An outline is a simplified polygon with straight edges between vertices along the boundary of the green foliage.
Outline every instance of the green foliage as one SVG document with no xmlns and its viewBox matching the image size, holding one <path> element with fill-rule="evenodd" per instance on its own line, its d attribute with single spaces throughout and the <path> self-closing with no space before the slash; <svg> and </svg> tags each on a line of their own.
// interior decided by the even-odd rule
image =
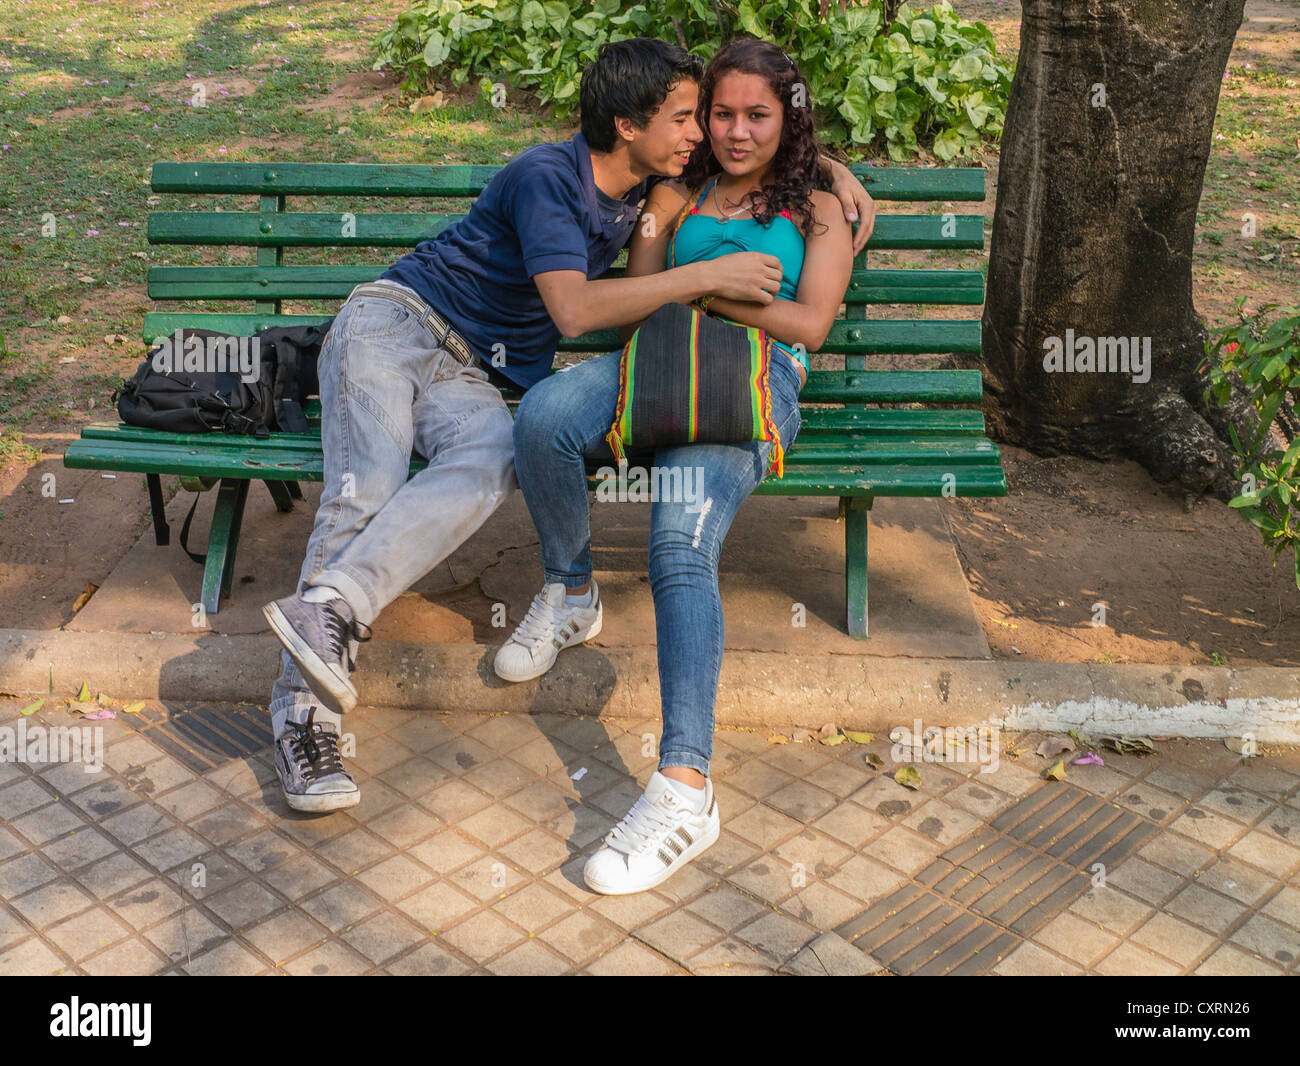
<svg viewBox="0 0 1300 1066">
<path fill-rule="evenodd" d="M 419 91 L 439 80 L 457 87 L 476 77 L 486 97 L 494 83 L 530 93 L 562 119 L 577 107 L 580 74 L 604 43 L 639 36 L 683 41 L 692 52 L 708 60 L 734 35 L 750 35 L 779 44 L 800 64 L 826 140 L 863 149 L 882 143 L 892 160 L 903 161 L 926 145 L 944 162 L 969 153 L 986 136 L 995 140 L 1001 133 L 1012 74 L 998 59 L 992 34 L 984 24 L 959 21 L 947 0 L 921 13 L 902 3 L 892 25 L 884 27 L 881 0 L 841 8 L 833 3 L 824 18 L 818 16 L 818 0 L 663 0 L 652 9 L 613 0 L 428 0 L 408 9 L 377 39 L 374 68 L 390 67 L 401 73 L 406 91 Z"/>
<path fill-rule="evenodd" d="M 1284 317 L 1267 325 L 1266 318 L 1278 305 L 1265 305 L 1251 315 L 1243 312 L 1244 297 L 1235 304 L 1240 322 L 1210 337 L 1205 347 L 1209 358 L 1209 385 L 1205 393 L 1222 404 L 1228 400 L 1234 379 L 1245 387 L 1260 421 L 1252 439 L 1244 444 L 1232 430 L 1232 445 L 1240 463 L 1237 474 L 1243 480 L 1243 492 L 1228 504 L 1258 529 L 1266 545 L 1273 547 L 1276 555 L 1289 547 L 1294 552 L 1296 583 L 1300 588 L 1300 436 L 1284 450 L 1270 446 L 1269 429 L 1289 395 L 1292 405 L 1300 398 L 1300 312 L 1288 308 Z"/>
</svg>

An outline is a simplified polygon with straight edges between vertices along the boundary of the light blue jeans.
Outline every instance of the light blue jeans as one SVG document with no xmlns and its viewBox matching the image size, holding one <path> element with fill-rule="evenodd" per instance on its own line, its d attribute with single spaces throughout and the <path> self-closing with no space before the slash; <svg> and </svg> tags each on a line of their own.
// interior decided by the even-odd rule
<svg viewBox="0 0 1300 1066">
<path fill-rule="evenodd" d="M 384 607 L 461 545 L 514 490 L 512 419 L 498 389 L 479 365 L 465 366 L 441 346 L 415 313 L 395 301 L 369 296 L 349 298 L 333 322 L 319 356 L 324 485 L 298 586 L 328 585 L 338 590 L 360 622 L 370 625 Z M 310 708 L 317 707 L 315 721 L 340 729 L 340 717 L 318 703 L 287 654 L 282 654 L 282 672 L 274 684 L 270 709 L 275 736 L 282 734 L 286 721 L 305 722 Z M 408 479 L 412 450 L 429 460 L 427 468 Z"/>
<path fill-rule="evenodd" d="M 766 474 L 772 445 L 765 441 L 730 444 L 692 444 L 660 448 L 651 453 L 628 455 L 629 469 L 649 462 L 648 483 L 665 491 L 652 501 L 648 569 L 655 610 L 663 727 L 658 767 L 686 766 L 708 776 L 714 728 L 714 707 L 724 645 L 724 623 L 718 585 L 718 566 L 722 544 L 738 509 Z M 590 508 L 584 458 L 615 462 L 605 440 L 613 421 L 619 389 L 620 352 L 612 352 L 559 372 L 528 390 L 515 416 L 514 433 L 517 478 L 539 534 L 546 582 L 580 588 L 591 578 Z M 790 359 L 777 351 L 772 364 L 773 417 L 786 448 L 794 441 L 800 425 L 798 372 Z"/>
</svg>

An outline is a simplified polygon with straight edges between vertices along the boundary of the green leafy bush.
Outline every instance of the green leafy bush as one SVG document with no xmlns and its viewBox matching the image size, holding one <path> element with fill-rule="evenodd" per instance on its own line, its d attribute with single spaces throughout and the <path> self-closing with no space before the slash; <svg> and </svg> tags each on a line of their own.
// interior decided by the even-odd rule
<svg viewBox="0 0 1300 1066">
<path fill-rule="evenodd" d="M 1251 315 L 1243 312 L 1244 298 L 1235 305 L 1240 322 L 1210 337 L 1206 344 L 1210 382 L 1206 395 L 1226 404 L 1234 379 L 1244 386 L 1260 422 L 1252 440 L 1243 444 L 1233 428 L 1232 443 L 1240 464 L 1237 474 L 1243 481 L 1243 491 L 1228 504 L 1259 530 L 1264 542 L 1278 554 L 1290 547 L 1294 553 L 1296 582 L 1300 588 L 1300 434 L 1284 450 L 1273 445 L 1270 428 L 1280 414 L 1289 422 L 1294 420 L 1293 410 L 1300 398 L 1300 313 L 1291 308 L 1283 313 L 1288 316 L 1266 325 L 1266 318 L 1278 305 L 1266 305 Z"/>
<path fill-rule="evenodd" d="M 413 93 L 430 88 L 438 81 L 457 87 L 476 77 L 486 97 L 495 83 L 533 94 L 541 105 L 553 105 L 555 118 L 564 119 L 577 105 L 580 74 L 605 42 L 643 35 L 677 41 L 708 60 L 734 35 L 750 35 L 777 43 L 796 59 L 806 79 L 826 139 L 863 150 L 882 144 L 892 160 L 903 161 L 926 146 L 944 162 L 968 153 L 986 136 L 995 139 L 1001 134 L 1012 74 L 998 59 L 993 38 L 986 25 L 960 21 L 947 0 L 921 13 L 902 3 L 891 26 L 885 27 L 881 0 L 831 10 L 819 18 L 817 0 L 666 0 L 652 8 L 607 0 L 427 0 L 408 9 L 376 40 L 375 68 L 391 67 L 403 76 L 403 88 Z"/>
</svg>

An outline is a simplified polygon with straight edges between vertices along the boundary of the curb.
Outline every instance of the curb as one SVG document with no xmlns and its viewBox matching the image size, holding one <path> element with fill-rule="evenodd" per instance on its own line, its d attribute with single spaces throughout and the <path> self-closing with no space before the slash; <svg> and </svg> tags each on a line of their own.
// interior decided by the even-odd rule
<svg viewBox="0 0 1300 1066">
<path fill-rule="evenodd" d="M 1005 729 L 1198 737 L 1252 737 L 1259 743 L 1300 744 L 1300 667 L 1197 667 L 889 658 L 835 654 L 804 656 L 774 652 L 730 651 L 724 659 L 716 709 L 718 725 L 787 731 L 835 722 L 839 727 L 883 732 L 900 723 L 951 726 L 999 723 Z M 73 694 L 83 683 L 118 698 L 252 703 L 264 705 L 279 667 L 279 643 L 269 635 L 244 636 L 105 633 L 0 629 L 0 691 L 21 695 Z M 512 686 L 491 671 L 495 647 L 473 644 L 410 644 L 373 641 L 365 647 L 356 677 L 365 704 L 415 710 L 453 709 L 479 713 L 556 713 L 641 719 L 658 717 L 658 668 L 655 648 L 612 649 L 584 646 L 567 651 L 550 673 L 536 681 Z"/>
</svg>

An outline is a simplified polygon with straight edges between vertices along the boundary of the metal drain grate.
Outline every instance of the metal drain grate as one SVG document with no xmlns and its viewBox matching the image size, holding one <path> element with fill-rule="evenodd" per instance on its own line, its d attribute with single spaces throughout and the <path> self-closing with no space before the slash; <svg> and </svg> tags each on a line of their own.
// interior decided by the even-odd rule
<svg viewBox="0 0 1300 1066">
<path fill-rule="evenodd" d="M 245 757 L 269 748 L 273 741 L 269 714 L 254 707 L 224 704 L 219 708 L 203 706 L 167 707 L 164 711 L 148 706 L 138 714 L 125 717 L 141 735 L 197 773 L 203 774 L 235 758 Z"/>
<path fill-rule="evenodd" d="M 839 927 L 836 932 L 897 974 L 975 974 L 985 972 L 1090 887 L 1092 865 L 1099 862 L 1109 871 L 1156 832 L 1155 824 L 1065 782 L 1040 786 L 934 860 L 908 883 Z"/>
</svg>

